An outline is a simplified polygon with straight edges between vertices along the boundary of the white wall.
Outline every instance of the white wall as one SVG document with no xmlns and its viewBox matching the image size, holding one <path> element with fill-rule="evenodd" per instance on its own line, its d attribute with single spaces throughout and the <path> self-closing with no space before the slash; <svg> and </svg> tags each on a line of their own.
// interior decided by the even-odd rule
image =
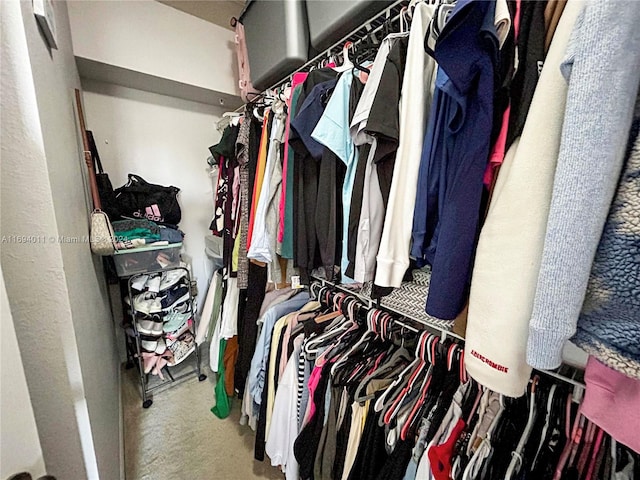
<svg viewBox="0 0 640 480">
<path fill-rule="evenodd" d="M 236 77 L 235 56 L 234 32 L 152 0 L 120 1 L 75 1 L 69 2 L 69 11 L 72 27 L 74 52 L 77 57 L 198 87 L 233 95 L 239 95 Z"/>
<path fill-rule="evenodd" d="M 88 218 L 91 210 L 86 179 L 87 171 L 83 158 L 77 116 L 74 109 L 74 88 L 81 88 L 80 80 L 75 64 L 66 2 L 55 3 L 58 49 L 51 52 L 46 46 L 32 13 L 31 1 L 23 1 L 22 8 L 43 136 L 57 225 L 60 235 L 77 238 L 88 234 Z M 101 259 L 91 254 L 87 244 L 64 243 L 60 244 L 87 405 L 92 429 L 93 442 L 99 470 L 104 478 L 116 478 L 119 474 L 119 466 L 112 460 L 119 457 L 119 364 L 115 342 L 114 323 L 111 316 Z"/>
<path fill-rule="evenodd" d="M 223 111 L 216 107 L 105 83 L 83 80 L 85 108 L 88 128 L 93 131 L 103 165 L 116 189 L 126 182 L 128 173 L 137 173 L 149 182 L 180 187 L 179 201 L 182 211 L 180 227 L 185 233 L 184 250 L 192 259 L 192 264 L 200 292 L 199 303 L 203 301 L 206 292 L 208 269 L 204 246 L 204 236 L 208 234 L 213 212 L 213 188 L 207 172 L 208 147 L 219 141 L 220 135 L 215 126 Z"/>
<path fill-rule="evenodd" d="M 49 50 L 33 15 L 31 1 L 13 1 L 2 1 L 2 131 L 2 168 L 0 172 L 1 202 L 0 230 L 6 238 L 0 253 L 8 297 L 47 471 L 59 478 L 79 479 L 88 478 L 116 479 L 120 477 L 119 368 L 114 343 L 113 328 L 100 263 L 91 254 L 87 244 L 62 244 L 57 240 L 61 236 L 80 238 L 88 234 L 88 210 L 85 174 L 73 105 L 73 88 L 80 84 L 73 56 L 66 2 L 53 2 L 59 50 Z M 26 243 L 16 240 L 24 235 L 32 239 Z"/>
<path fill-rule="evenodd" d="M 16 473 L 25 471 L 30 473 L 36 478 L 46 474 L 43 455 L 34 416 L 30 395 L 28 390 L 21 356 L 6 291 L 4 278 L 0 267 L 0 329 L 2 333 L 0 337 L 0 407 L 3 412 L 0 423 L 0 478 L 4 479 Z"/>
</svg>

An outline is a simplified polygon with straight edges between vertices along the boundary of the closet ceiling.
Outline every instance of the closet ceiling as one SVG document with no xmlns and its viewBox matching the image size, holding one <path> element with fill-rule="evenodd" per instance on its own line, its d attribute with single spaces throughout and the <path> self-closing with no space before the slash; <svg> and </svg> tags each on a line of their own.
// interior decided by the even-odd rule
<svg viewBox="0 0 640 480">
<path fill-rule="evenodd" d="M 231 29 L 230 22 L 231 17 L 240 15 L 245 3 L 243 0 L 158 0 L 159 2 L 174 8 L 225 28 Z"/>
</svg>

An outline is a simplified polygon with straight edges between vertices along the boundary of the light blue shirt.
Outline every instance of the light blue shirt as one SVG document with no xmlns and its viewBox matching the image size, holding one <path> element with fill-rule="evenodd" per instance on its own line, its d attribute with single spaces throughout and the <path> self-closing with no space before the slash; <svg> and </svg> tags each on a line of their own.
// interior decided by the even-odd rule
<svg viewBox="0 0 640 480">
<path fill-rule="evenodd" d="M 261 403 L 265 380 L 266 372 L 268 368 L 272 334 L 275 323 L 281 318 L 286 315 L 301 309 L 304 305 L 310 301 L 310 297 L 308 292 L 302 291 L 287 301 L 277 304 L 266 311 L 262 318 L 262 326 L 251 363 L 250 370 L 248 376 L 248 387 L 255 406 L 259 406 Z"/>
<path fill-rule="evenodd" d="M 342 73 L 338 80 L 333 93 L 322 116 L 312 133 L 312 138 L 330 149 L 346 166 L 346 171 L 342 193 L 343 215 L 343 232 L 342 241 L 343 245 L 341 262 L 342 282 L 349 283 L 354 281 L 343 275 L 348 265 L 347 249 L 348 229 L 351 200 L 357 162 L 356 150 L 349 129 L 349 107 L 351 86 L 354 77 L 352 68 Z"/>
</svg>

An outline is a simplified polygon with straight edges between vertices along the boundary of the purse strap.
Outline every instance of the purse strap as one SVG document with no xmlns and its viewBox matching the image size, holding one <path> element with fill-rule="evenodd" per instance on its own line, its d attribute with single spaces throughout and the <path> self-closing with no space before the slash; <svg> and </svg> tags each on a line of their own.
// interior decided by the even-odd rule
<svg viewBox="0 0 640 480">
<path fill-rule="evenodd" d="M 82 106 L 81 97 L 79 89 L 75 89 L 75 94 L 79 120 L 80 128 L 82 134 L 84 153 L 85 162 L 88 168 L 90 189 L 93 202 L 94 209 L 101 210 L 101 203 L 99 195 L 95 169 L 90 146 L 86 129 L 84 116 Z"/>
<path fill-rule="evenodd" d="M 92 131 L 86 130 L 87 135 L 93 162 L 94 162 L 98 174 L 103 174 L 104 172 L 97 148 Z"/>
<path fill-rule="evenodd" d="M 130 173 L 131 174 L 128 174 L 129 183 L 132 184 L 136 183 L 141 186 L 147 186 L 151 185 L 139 175 Z"/>
</svg>

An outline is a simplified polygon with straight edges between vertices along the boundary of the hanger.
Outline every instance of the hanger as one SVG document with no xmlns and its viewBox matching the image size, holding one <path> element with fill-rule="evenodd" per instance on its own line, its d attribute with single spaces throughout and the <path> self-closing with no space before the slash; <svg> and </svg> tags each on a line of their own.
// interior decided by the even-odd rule
<svg viewBox="0 0 640 480">
<path fill-rule="evenodd" d="M 428 335 L 419 353 L 419 360 L 417 365 L 411 374 L 406 385 L 393 400 L 390 406 L 383 411 L 383 420 L 385 424 L 389 425 L 413 390 L 414 386 L 418 383 L 423 387 L 428 378 L 431 376 L 433 363 L 435 362 L 435 346 L 439 338 L 432 335 Z"/>
<path fill-rule="evenodd" d="M 425 347 L 427 338 L 431 335 L 424 330 L 420 335 L 417 343 L 413 361 L 402 370 L 398 376 L 385 392 L 379 397 L 374 406 L 374 410 L 377 412 L 383 411 L 385 404 L 393 394 L 394 390 L 396 390 L 409 378 L 408 376 L 416 367 L 421 361 L 422 352 Z"/>
<path fill-rule="evenodd" d="M 448 345 L 441 340 L 440 342 L 434 342 L 432 351 L 433 355 L 431 365 L 434 366 L 441 361 L 446 360 L 446 367 L 448 371 L 458 370 L 456 351 L 461 348 L 456 344 L 452 343 Z M 425 405 L 425 403 L 432 376 L 427 374 L 422 384 L 418 398 L 405 422 L 404 426 L 402 426 L 400 436 L 402 440 L 406 439 L 416 422 L 420 417 L 419 413 Z M 437 360 L 439 356 L 446 357 L 441 360 Z"/>
<path fill-rule="evenodd" d="M 352 42 L 348 41 L 344 44 L 342 51 L 342 57 L 343 61 L 342 65 L 334 67 L 335 72 L 343 72 L 349 70 L 353 68 L 353 64 L 350 59 L 348 53 L 350 48 L 352 48 L 353 44 Z"/>
<path fill-rule="evenodd" d="M 530 390 L 529 415 L 527 423 L 518 443 L 515 450 L 511 452 L 512 458 L 505 475 L 505 480 L 511 480 L 516 475 L 518 475 L 523 465 L 524 460 L 522 456 L 522 453 L 528 440 L 534 425 L 536 418 L 536 388 L 540 378 L 535 374 L 532 381 Z"/>
<path fill-rule="evenodd" d="M 400 33 L 407 33 L 409 30 L 410 21 L 409 10 L 407 6 L 403 6 L 401 9 L 399 17 L 400 29 Z"/>
<path fill-rule="evenodd" d="M 305 352 L 308 358 L 312 355 L 317 353 L 328 343 L 332 342 L 320 356 L 316 358 L 316 365 L 320 365 L 324 363 L 337 345 L 353 332 L 359 329 L 358 323 L 354 320 L 356 313 L 356 300 L 351 297 L 344 306 L 346 310 L 342 312 L 346 321 L 340 323 L 335 327 L 316 337 L 309 340 L 305 346 Z M 334 309 L 339 311 L 339 301 L 342 307 L 342 299 L 347 296 L 341 292 L 338 294 L 334 294 L 332 301 L 334 304 Z"/>
<path fill-rule="evenodd" d="M 352 345 L 346 354 L 342 355 L 340 359 L 335 362 L 331 369 L 331 375 L 335 376 L 338 368 L 347 361 L 350 356 L 351 356 L 361 348 L 367 342 L 375 337 L 375 333 L 371 327 L 371 324 L 368 324 L 368 328 L 356 343 Z M 372 321 L 370 316 L 375 315 L 375 310 L 370 310 L 367 314 L 368 323 L 370 321 Z"/>
<path fill-rule="evenodd" d="M 411 363 L 412 357 L 410 353 L 403 347 L 400 347 L 393 352 L 384 362 L 382 362 L 361 381 L 358 386 L 354 395 L 354 400 L 361 403 L 373 397 L 371 397 L 363 393 L 370 381 L 379 378 L 383 376 L 394 377 L 400 373 L 405 367 Z"/>
<path fill-rule="evenodd" d="M 314 319 L 315 323 L 319 324 L 328 322 L 329 321 L 333 320 L 343 314 L 342 313 L 341 311 L 331 311 L 331 312 L 324 314 L 323 314 L 319 316 Z"/>
</svg>

